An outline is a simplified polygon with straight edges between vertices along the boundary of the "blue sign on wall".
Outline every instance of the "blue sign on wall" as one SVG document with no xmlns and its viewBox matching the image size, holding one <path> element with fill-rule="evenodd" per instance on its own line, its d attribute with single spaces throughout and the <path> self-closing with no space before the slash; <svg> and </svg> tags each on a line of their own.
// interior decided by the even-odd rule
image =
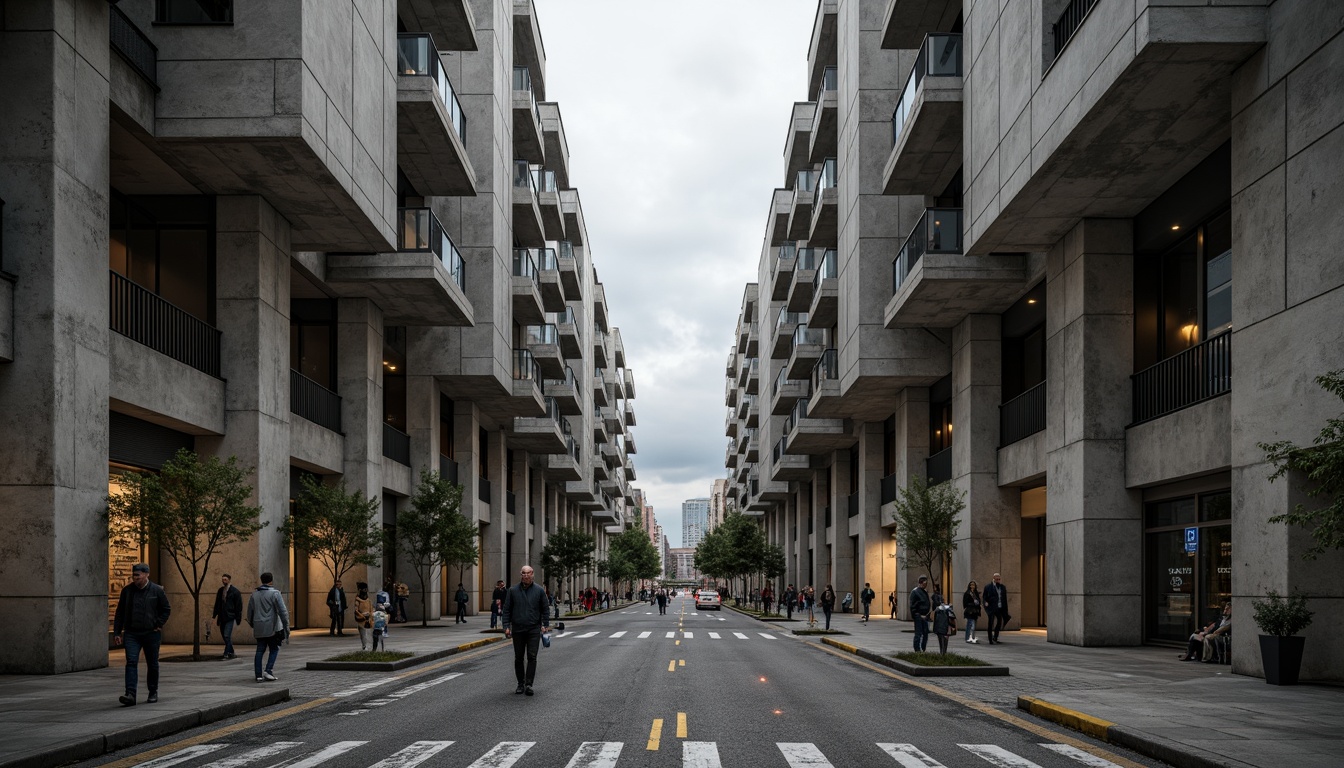
<svg viewBox="0 0 1344 768">
<path fill-rule="evenodd" d="M 1193 554 L 1197 551 L 1198 543 L 1198 528 L 1185 528 L 1185 552 Z"/>
</svg>

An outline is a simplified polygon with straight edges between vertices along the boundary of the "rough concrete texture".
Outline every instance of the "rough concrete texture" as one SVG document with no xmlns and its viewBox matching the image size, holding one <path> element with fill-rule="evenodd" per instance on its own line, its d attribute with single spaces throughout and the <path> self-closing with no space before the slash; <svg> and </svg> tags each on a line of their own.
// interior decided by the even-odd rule
<svg viewBox="0 0 1344 768">
<path fill-rule="evenodd" d="M 396 4 L 399 18 L 405 21 L 410 32 L 422 32 L 431 34 L 440 50 L 449 51 L 473 51 L 477 49 L 475 18 L 468 0 L 399 0 Z"/>
<path fill-rule="evenodd" d="M 923 78 L 883 170 L 885 193 L 893 194 L 936 195 L 944 189 L 962 164 L 963 116 L 962 77 L 928 75 Z"/>
<path fill-rule="evenodd" d="M 222 435 L 226 429 L 225 381 L 206 374 L 117 333 L 108 333 L 109 368 L 117 374 L 110 378 L 110 402 L 113 410 L 191 434 Z"/>
<path fill-rule="evenodd" d="M 925 253 L 904 278 L 899 288 L 891 297 L 885 308 L 885 323 L 888 328 L 948 327 L 971 313 L 1000 312 L 1006 309 L 1028 288 L 1026 258 L 1023 254 L 964 255 L 960 254 Z"/>
<path fill-rule="evenodd" d="M 1128 487 L 1142 487 L 1182 480 L 1191 477 L 1227 471 L 1230 466 L 1231 441 L 1225 437 L 1231 434 L 1231 398 L 1221 396 L 1132 427 L 1126 430 L 1125 481 Z"/>
<path fill-rule="evenodd" d="M 963 5 L 955 0 L 887 0 L 882 17 L 882 48 L 914 49 L 919 47 L 928 30 L 942 30 L 950 28 Z"/>
<path fill-rule="evenodd" d="M 1016 486 L 1037 481 L 1045 477 L 1047 466 L 1044 432 L 1038 432 L 1030 436 L 998 450 L 998 483 L 1002 486 Z"/>
<path fill-rule="evenodd" d="M 452 123 L 448 110 L 433 79 L 429 76 L 399 74 L 397 81 L 397 133 L 396 142 L 398 166 L 421 195 L 468 196 L 475 194 L 476 179 L 463 142 Z"/>
<path fill-rule="evenodd" d="M 338 296 L 371 299 L 383 310 L 387 325 L 470 326 L 474 319 L 474 309 L 438 255 L 431 252 L 400 252 L 379 254 L 333 254 L 327 257 L 327 283 Z"/>
</svg>

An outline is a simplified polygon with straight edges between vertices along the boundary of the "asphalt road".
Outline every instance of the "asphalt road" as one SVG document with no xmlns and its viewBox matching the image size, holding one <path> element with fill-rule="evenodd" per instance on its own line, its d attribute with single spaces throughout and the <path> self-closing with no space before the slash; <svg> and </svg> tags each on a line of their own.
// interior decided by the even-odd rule
<svg viewBox="0 0 1344 768">
<path fill-rule="evenodd" d="M 540 655 L 534 697 L 515 695 L 511 644 L 502 643 L 410 678 L 352 687 L 311 708 L 242 729 L 212 725 L 93 762 L 115 768 L 142 765 L 156 768 L 306 768 L 325 764 L 339 768 L 548 768 L 678 766 L 741 768 L 1001 766 L 1005 768 L 1159 765 L 1014 713 L 1005 720 L 806 644 L 779 630 L 730 611 L 696 613 L 692 601 L 678 598 L 661 617 L 654 608 L 639 606 L 572 623 Z M 1110 761 L 1078 750 L 1083 743 L 1105 748 Z"/>
</svg>

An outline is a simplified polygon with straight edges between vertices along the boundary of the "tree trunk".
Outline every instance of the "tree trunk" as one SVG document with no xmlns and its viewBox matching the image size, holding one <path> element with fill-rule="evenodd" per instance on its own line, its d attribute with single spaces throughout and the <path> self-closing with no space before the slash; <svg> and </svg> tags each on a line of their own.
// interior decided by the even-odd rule
<svg viewBox="0 0 1344 768">
<path fill-rule="evenodd" d="M 200 632 L 201 628 L 200 615 L 200 591 L 193 593 L 194 616 L 193 625 L 194 623 L 193 658 L 194 661 L 201 661 L 201 643 Z"/>
</svg>

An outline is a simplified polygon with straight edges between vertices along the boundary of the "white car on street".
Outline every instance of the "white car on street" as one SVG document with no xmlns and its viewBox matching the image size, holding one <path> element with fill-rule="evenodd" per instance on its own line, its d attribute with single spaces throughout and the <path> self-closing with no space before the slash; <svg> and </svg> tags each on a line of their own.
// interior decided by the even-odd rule
<svg viewBox="0 0 1344 768">
<path fill-rule="evenodd" d="M 711 589 L 699 589 L 695 595 L 695 605 L 696 609 L 706 609 L 721 610 L 720 594 L 716 591 Z"/>
</svg>

